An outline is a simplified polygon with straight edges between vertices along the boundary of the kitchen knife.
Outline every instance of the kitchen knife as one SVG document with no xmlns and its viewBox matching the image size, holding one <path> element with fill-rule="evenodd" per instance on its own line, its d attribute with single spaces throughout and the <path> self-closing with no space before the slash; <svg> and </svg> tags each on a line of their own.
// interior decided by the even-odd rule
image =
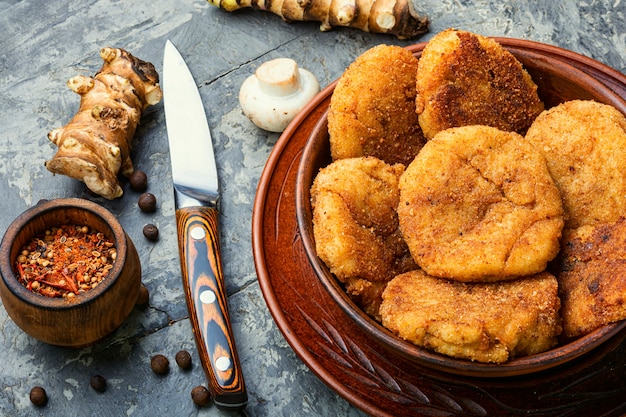
<svg viewBox="0 0 626 417">
<path fill-rule="evenodd" d="M 183 282 L 190 318 L 201 362 L 207 377 L 213 400 L 217 407 L 231 410 L 244 408 L 247 403 L 247 395 L 230 322 L 220 254 L 218 219 L 218 208 L 219 192 L 217 171 L 211 136 L 201 98 L 194 79 L 182 57 L 173 44 L 168 39 L 164 51 L 162 88 L 173 178 L 178 242 Z"/>
</svg>

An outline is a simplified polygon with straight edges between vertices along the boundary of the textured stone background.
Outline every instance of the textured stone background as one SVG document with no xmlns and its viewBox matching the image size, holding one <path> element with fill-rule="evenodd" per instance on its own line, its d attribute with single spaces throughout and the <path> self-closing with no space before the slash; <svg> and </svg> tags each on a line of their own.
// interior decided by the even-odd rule
<svg viewBox="0 0 626 417">
<path fill-rule="evenodd" d="M 623 0 L 557 1 L 438 0 L 421 2 L 415 7 L 431 17 L 431 33 L 411 42 L 344 28 L 322 34 L 315 23 L 286 24 L 277 16 L 252 10 L 228 14 L 201 0 L 162 0 L 140 1 L 99 0 L 73 1 L 0 0 L 0 196 L 0 233 L 21 212 L 43 198 L 82 197 L 97 201 L 115 213 L 140 251 L 144 283 L 151 292 L 150 307 L 134 310 L 121 328 L 99 345 L 79 350 L 51 347 L 25 335 L 0 308 L 0 415 L 85 416 L 212 416 L 229 415 L 213 407 L 197 409 L 188 397 L 192 387 L 205 382 L 195 348 L 179 276 L 170 170 L 162 103 L 147 110 L 137 134 L 133 158 L 136 167 L 149 173 L 149 190 L 159 198 L 158 212 L 147 216 L 136 207 L 137 194 L 126 188 L 124 198 L 110 202 L 88 195 L 81 183 L 61 176 L 53 177 L 42 165 L 55 151 L 45 136 L 49 130 L 64 125 L 78 108 L 78 97 L 65 86 L 66 80 L 78 74 L 92 75 L 102 65 L 97 51 L 104 46 L 119 46 L 154 64 L 160 73 L 164 41 L 170 38 L 184 55 L 199 84 L 209 117 L 222 187 L 222 249 L 231 313 L 250 398 L 248 416 L 361 416 L 361 412 L 336 395 L 298 359 L 273 322 L 259 288 L 253 262 L 250 233 L 252 206 L 257 184 L 267 157 L 279 136 L 256 129 L 242 114 L 238 105 L 238 86 L 262 63 L 275 57 L 291 57 L 318 77 L 322 87 L 335 80 L 352 60 L 365 50 L 379 43 L 404 45 L 427 40 L 435 33 L 452 26 L 486 35 L 524 38 L 564 47 L 596 59 L 626 73 L 626 5 Z M 150 357 L 158 352 L 169 356 L 173 367 L 167 377 L 157 377 L 149 368 Z M 27 397 L 34 385 L 45 386 L 51 400 L 45 408 L 35 409 Z M 180 348 L 192 352 L 195 367 L 189 372 L 179 371 L 172 358 Z M 109 384 L 107 393 L 98 394 L 88 386 L 91 374 L 104 374 Z M 140 230 L 148 222 L 158 225 L 162 237 L 156 244 L 145 240 Z"/>
</svg>

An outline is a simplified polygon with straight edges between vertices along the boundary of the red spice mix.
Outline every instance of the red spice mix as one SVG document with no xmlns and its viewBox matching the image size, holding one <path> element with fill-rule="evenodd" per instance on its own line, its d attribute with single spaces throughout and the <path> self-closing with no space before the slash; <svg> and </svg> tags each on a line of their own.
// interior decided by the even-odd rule
<svg viewBox="0 0 626 417">
<path fill-rule="evenodd" d="M 33 292 L 50 297 L 63 297 L 69 300 L 82 293 L 96 287 L 108 274 L 117 256 L 113 241 L 107 238 L 105 234 L 92 229 L 86 226 L 72 225 L 63 225 L 47 230 L 41 234 L 33 237 L 23 248 L 16 261 L 15 269 L 20 283 Z"/>
</svg>

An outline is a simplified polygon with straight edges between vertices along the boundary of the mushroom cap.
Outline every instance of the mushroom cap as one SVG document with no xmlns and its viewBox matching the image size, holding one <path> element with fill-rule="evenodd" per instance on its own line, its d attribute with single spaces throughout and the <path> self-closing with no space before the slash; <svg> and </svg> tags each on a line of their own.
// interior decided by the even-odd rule
<svg viewBox="0 0 626 417">
<path fill-rule="evenodd" d="M 299 68 L 294 60 L 287 58 L 278 58 L 264 63 L 249 77 L 242 83 L 239 96 L 240 104 L 244 114 L 259 128 L 273 132 L 282 132 L 300 111 L 320 90 L 320 86 L 316 77 L 309 71 Z"/>
</svg>

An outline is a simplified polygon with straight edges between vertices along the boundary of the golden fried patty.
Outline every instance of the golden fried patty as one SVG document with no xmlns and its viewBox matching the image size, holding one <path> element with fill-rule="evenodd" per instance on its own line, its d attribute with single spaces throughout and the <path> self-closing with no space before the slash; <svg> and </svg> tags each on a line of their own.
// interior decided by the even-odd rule
<svg viewBox="0 0 626 417">
<path fill-rule="evenodd" d="M 552 275 L 545 273 L 512 281 L 496 283 L 461 283 L 429 276 L 419 269 L 400 275 L 387 284 L 380 309 L 383 325 L 407 341 L 449 356 L 484 362 L 501 363 L 516 357 L 539 353 L 555 346 L 561 330 L 559 315 L 558 281 Z"/>
<path fill-rule="evenodd" d="M 347 278 L 344 284 L 345 290 L 348 295 L 353 301 L 358 306 L 367 314 L 378 321 L 380 321 L 379 309 L 382 301 L 382 294 L 387 285 L 388 281 L 370 281 L 366 279 L 358 278 Z"/>
<path fill-rule="evenodd" d="M 348 292 L 364 310 L 376 317 L 383 287 L 376 283 L 385 283 L 398 274 L 416 267 L 398 228 L 397 207 L 399 197 L 398 180 L 405 168 L 400 163 L 392 166 L 374 157 L 362 157 L 337 160 L 319 171 L 311 188 L 311 198 L 313 213 L 313 229 L 317 254 L 339 280 L 346 284 Z"/>
<path fill-rule="evenodd" d="M 415 111 L 415 80 L 418 62 L 411 52 L 398 46 L 380 45 L 368 50 L 358 57 L 341 76 L 332 95 L 328 116 L 328 127 L 330 139 L 331 153 L 333 160 L 364 156 L 374 156 L 390 164 L 399 163 L 407 165 L 419 151 L 425 141 Z"/>
<path fill-rule="evenodd" d="M 524 134 L 537 115 L 545 109 L 537 93 L 537 86 L 516 58 L 498 43 L 492 39 L 461 30 L 448 29 L 434 36 L 425 47 L 420 58 L 417 74 L 417 92 L 416 105 L 420 124 L 426 137 L 430 139 L 438 132 L 447 128 L 476 124 L 487 125 Z"/>
<path fill-rule="evenodd" d="M 626 319 L 626 219 L 620 218 L 617 222 L 595 225 L 589 225 L 574 229 L 569 229 L 564 232 L 561 259 L 561 270 L 557 275 L 562 303 L 563 334 L 567 337 L 576 337 L 588 333 L 605 324 Z"/>
<path fill-rule="evenodd" d="M 612 106 L 584 100 L 576 100 L 563 103 L 544 112 L 537 118 L 528 131 L 526 137 L 545 156 L 550 172 L 562 194 L 565 212 L 566 228 L 575 228 L 584 225 L 613 222 L 626 213 L 626 117 Z"/>
<path fill-rule="evenodd" d="M 442 131 L 427 143 L 415 159 L 407 168 L 399 181 L 400 197 L 398 212 L 401 231 L 417 264 L 430 275 L 468 282 L 497 281 L 541 272 L 557 254 L 563 225 L 563 209 L 560 195 L 548 171 L 545 160 L 537 150 L 520 135 L 485 126 L 466 126 Z"/>
</svg>

